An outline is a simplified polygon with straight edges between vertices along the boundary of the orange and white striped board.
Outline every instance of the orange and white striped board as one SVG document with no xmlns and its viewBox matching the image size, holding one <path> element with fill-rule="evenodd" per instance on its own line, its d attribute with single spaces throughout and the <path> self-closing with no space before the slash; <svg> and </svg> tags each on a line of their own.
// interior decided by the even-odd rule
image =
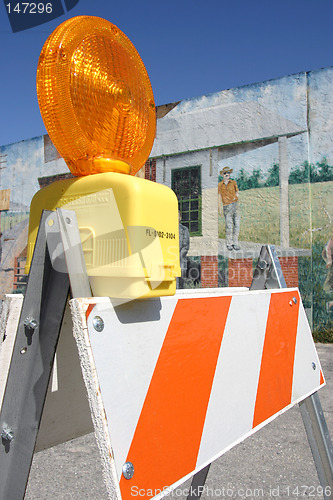
<svg viewBox="0 0 333 500">
<path fill-rule="evenodd" d="M 180 291 L 173 297 L 133 301 L 114 308 L 108 299 L 75 299 L 83 324 L 75 329 L 84 376 L 87 385 L 97 437 L 103 435 L 100 447 L 105 458 L 104 462 L 112 461 L 111 467 L 106 465 L 116 484 L 113 489 L 122 499 L 129 499 L 133 496 L 148 497 L 161 497 L 283 412 L 319 389 L 325 382 L 298 289 L 251 291 L 244 289 L 208 289 L 200 291 Z M 135 474 L 129 479 L 125 478 L 122 472 L 125 463 L 133 464 Z"/>
</svg>

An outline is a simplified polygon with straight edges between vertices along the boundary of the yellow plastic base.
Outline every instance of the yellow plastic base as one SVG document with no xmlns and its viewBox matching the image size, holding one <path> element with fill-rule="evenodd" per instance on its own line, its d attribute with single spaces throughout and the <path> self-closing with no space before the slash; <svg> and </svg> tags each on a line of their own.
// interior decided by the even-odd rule
<svg viewBox="0 0 333 500">
<path fill-rule="evenodd" d="M 176 277 L 180 275 L 179 254 L 178 207 L 177 199 L 173 191 L 165 186 L 139 178 L 118 173 L 109 172 L 66 180 L 58 181 L 36 193 L 31 203 L 26 273 L 30 265 L 42 210 L 54 210 L 60 207 L 75 211 L 77 217 L 85 260 L 92 290 L 94 296 L 106 296 L 129 299 L 173 295 L 176 290 Z"/>
<path fill-rule="evenodd" d="M 102 158 L 94 158 L 83 160 L 78 160 L 75 167 L 76 175 L 81 176 L 92 175 L 90 174 L 100 173 L 115 172 L 129 174 L 131 173 L 131 166 L 127 163 L 123 161 L 106 158 L 100 157 Z"/>
</svg>

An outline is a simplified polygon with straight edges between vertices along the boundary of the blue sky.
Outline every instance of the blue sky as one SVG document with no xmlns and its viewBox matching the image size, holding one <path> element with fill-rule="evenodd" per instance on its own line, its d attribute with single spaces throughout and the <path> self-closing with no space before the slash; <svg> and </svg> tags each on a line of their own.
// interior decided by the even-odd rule
<svg viewBox="0 0 333 500">
<path fill-rule="evenodd" d="M 1 55 L 0 76 L 0 146 L 41 135 L 46 133 L 39 111 L 35 86 L 38 58 L 43 45 L 49 35 L 61 22 L 77 15 L 92 15 L 102 17 L 117 25 L 131 40 L 141 55 L 150 77 L 157 105 L 185 99 L 300 72 L 333 66 L 333 32 L 332 28 L 333 12 L 333 0 L 170 0 L 163 2 L 148 0 L 79 0 L 77 6 L 61 17 L 35 28 L 12 34 L 3 1 L 0 6 L 0 51 Z"/>
</svg>

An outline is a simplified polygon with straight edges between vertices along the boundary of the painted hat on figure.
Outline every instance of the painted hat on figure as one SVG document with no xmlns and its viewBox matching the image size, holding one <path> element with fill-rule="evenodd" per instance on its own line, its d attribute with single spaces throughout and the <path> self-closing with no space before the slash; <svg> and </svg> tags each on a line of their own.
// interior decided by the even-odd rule
<svg viewBox="0 0 333 500">
<path fill-rule="evenodd" d="M 234 172 L 232 171 L 234 170 L 229 167 L 224 167 L 220 172 L 220 174 L 230 173 Z"/>
</svg>

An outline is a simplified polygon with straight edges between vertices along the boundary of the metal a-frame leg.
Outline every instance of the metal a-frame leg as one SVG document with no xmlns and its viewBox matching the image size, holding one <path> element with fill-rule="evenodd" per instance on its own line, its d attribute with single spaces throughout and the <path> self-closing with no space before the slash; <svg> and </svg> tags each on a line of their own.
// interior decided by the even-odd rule
<svg viewBox="0 0 333 500">
<path fill-rule="evenodd" d="M 68 296 L 70 282 L 73 296 L 91 296 L 90 289 L 85 267 L 75 213 L 57 209 L 57 213 L 44 211 L 41 220 L 30 270 L 27 287 L 16 336 L 0 417 L 0 500 L 19 500 L 24 498 L 36 441 L 61 326 Z M 71 268 L 70 274 L 67 265 Z"/>
<path fill-rule="evenodd" d="M 305 428 L 320 482 L 323 489 L 323 495 L 325 500 L 333 500 L 333 449 L 332 444 L 318 394 L 319 393 L 315 393 L 303 401 L 299 405 Z M 286 284 L 280 264 L 274 246 L 266 245 L 261 248 L 259 258 L 254 272 L 253 279 L 250 290 L 256 290 L 286 288 Z M 200 498 L 204 488 L 203 488 L 210 468 L 210 464 L 193 476 L 189 494 L 186 500 L 192 500 Z"/>
<path fill-rule="evenodd" d="M 191 500 L 196 498 L 200 498 L 202 493 L 204 489 L 204 485 L 206 481 L 207 477 L 210 467 L 211 464 L 209 464 L 193 476 L 188 496 L 187 495 L 187 500 Z"/>
<path fill-rule="evenodd" d="M 76 215 L 74 211 L 57 208 L 56 212 L 52 212 L 47 219 L 46 227 L 48 248 L 53 266 L 56 270 L 68 274 L 69 278 L 72 298 L 87 297 L 91 297 L 91 290 L 82 248 L 80 235 Z M 62 245 L 58 245 L 61 241 Z"/>
<path fill-rule="evenodd" d="M 0 500 L 18 500 L 24 497 L 35 445 L 54 357 L 63 316 L 69 291 L 69 279 L 67 273 L 58 272 L 53 269 L 47 249 L 45 227 L 45 223 L 48 213 L 44 212 L 42 216 L 29 275 L 27 287 L 20 318 L 0 416 Z"/>
</svg>

